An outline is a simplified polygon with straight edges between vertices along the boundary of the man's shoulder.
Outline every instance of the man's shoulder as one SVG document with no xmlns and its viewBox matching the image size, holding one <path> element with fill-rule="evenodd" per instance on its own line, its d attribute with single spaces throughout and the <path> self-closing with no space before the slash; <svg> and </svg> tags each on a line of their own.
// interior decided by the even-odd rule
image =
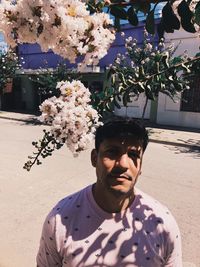
<svg viewBox="0 0 200 267">
<path fill-rule="evenodd" d="M 50 217 L 54 217 L 57 215 L 62 216 L 60 217 L 64 216 L 69 213 L 75 213 L 76 209 L 74 208 L 78 208 L 82 205 L 81 204 L 85 203 L 86 199 L 87 199 L 86 196 L 88 191 L 91 190 L 91 185 L 90 185 L 86 187 L 65 197 L 58 202 L 53 208 L 49 214 Z"/>
<path fill-rule="evenodd" d="M 138 207 L 140 207 L 143 212 L 145 217 L 148 218 L 153 219 L 159 223 L 164 225 L 167 227 L 172 227 L 170 226 L 176 224 L 176 221 L 173 215 L 166 205 L 163 204 L 159 201 L 153 197 L 142 191 L 138 189 L 136 189 L 136 193 L 138 205 Z"/>
<path fill-rule="evenodd" d="M 137 197 L 138 201 L 142 202 L 140 203 L 148 206 L 150 206 L 148 207 L 154 209 L 158 210 L 156 209 L 161 209 L 162 211 L 166 209 L 168 210 L 168 208 L 162 203 L 152 196 L 148 194 L 137 188 L 135 192 L 135 193 Z"/>
</svg>

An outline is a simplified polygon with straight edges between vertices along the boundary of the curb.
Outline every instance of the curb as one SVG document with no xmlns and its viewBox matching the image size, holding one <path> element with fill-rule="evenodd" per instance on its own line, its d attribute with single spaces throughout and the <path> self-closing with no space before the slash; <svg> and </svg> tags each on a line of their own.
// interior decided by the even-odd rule
<svg viewBox="0 0 200 267">
<path fill-rule="evenodd" d="M 172 146 L 185 147 L 189 148 L 193 150 L 196 150 L 200 152 L 200 146 L 191 144 L 187 144 L 178 142 L 170 141 L 158 140 L 150 138 L 149 141 L 150 142 L 161 144 L 163 144 Z"/>
<path fill-rule="evenodd" d="M 151 138 L 149 138 L 149 142 L 155 143 L 168 145 L 172 146 L 185 147 L 189 148 L 193 150 L 196 150 L 200 152 L 200 146 L 191 144 L 187 144 L 173 141 L 159 140 Z M 25 119 L 9 117 L 4 116 L 0 115 L 0 119 L 5 119 L 15 121 L 19 121 L 31 124 L 38 125 L 44 125 L 37 119 L 38 118 L 33 116 L 33 117 L 29 119 Z"/>
<path fill-rule="evenodd" d="M 34 118 L 26 119 L 22 119 L 10 117 L 8 117 L 0 115 L 0 119 L 7 119 L 8 120 L 19 121 L 32 124 L 36 124 L 41 125 L 42 124 L 38 119 L 33 117 Z"/>
</svg>

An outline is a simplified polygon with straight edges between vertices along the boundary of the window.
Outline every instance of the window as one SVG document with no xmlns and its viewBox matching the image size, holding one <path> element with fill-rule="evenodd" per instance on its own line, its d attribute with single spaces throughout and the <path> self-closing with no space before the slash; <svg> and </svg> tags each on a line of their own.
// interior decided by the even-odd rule
<svg viewBox="0 0 200 267">
<path fill-rule="evenodd" d="M 195 76 L 192 82 L 189 90 L 185 90 L 182 95 L 181 107 L 181 111 L 196 112 L 200 112 L 200 75 L 196 76 Z"/>
<path fill-rule="evenodd" d="M 101 81 L 94 81 L 90 83 L 89 88 L 92 93 L 98 93 L 102 91 L 103 89 L 103 82 Z"/>
</svg>

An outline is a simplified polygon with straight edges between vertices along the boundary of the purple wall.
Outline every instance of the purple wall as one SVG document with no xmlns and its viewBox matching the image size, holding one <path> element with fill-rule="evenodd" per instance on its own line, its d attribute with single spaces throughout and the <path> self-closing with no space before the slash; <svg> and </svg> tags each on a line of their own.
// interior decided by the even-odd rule
<svg viewBox="0 0 200 267">
<path fill-rule="evenodd" d="M 23 45 L 19 45 L 18 50 L 20 56 L 23 57 L 23 61 L 26 63 L 22 65 L 24 69 L 32 69 L 43 68 L 47 67 L 52 68 L 56 67 L 59 62 L 63 59 L 59 56 L 50 51 L 46 53 L 42 52 L 39 45 L 35 44 L 21 44 Z M 120 33 L 116 33 L 116 39 L 109 50 L 108 49 L 108 54 L 102 59 L 100 60 L 99 65 L 103 68 L 107 66 L 113 62 L 116 57 L 117 53 L 122 53 L 125 51 L 124 42 L 124 38 L 122 38 Z M 140 42 L 142 41 L 143 35 L 144 24 L 140 22 L 139 26 L 135 27 L 131 26 L 130 24 L 126 24 L 122 26 L 122 30 L 125 34 L 126 37 L 131 36 L 136 39 Z M 70 64 L 67 60 L 67 67 L 71 67 L 75 66 L 74 64 Z M 156 36 L 154 41 L 158 41 Z"/>
</svg>

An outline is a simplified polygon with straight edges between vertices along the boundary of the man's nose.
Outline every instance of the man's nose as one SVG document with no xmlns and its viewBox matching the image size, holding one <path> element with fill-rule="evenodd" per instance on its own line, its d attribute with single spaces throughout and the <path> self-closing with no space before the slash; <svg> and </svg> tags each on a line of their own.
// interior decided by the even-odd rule
<svg viewBox="0 0 200 267">
<path fill-rule="evenodd" d="M 116 162 L 116 166 L 126 169 L 128 169 L 129 165 L 129 158 L 127 154 L 125 153 L 121 154 L 117 159 Z"/>
</svg>

